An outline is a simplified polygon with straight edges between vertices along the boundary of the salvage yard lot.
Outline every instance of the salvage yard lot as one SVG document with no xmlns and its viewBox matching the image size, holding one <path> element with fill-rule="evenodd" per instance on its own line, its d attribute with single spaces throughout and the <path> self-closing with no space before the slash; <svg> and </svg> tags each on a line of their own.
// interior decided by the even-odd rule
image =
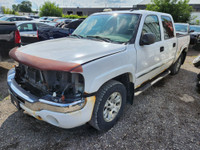
<svg viewBox="0 0 200 150">
<path fill-rule="evenodd" d="M 0 149 L 80 149 L 120 149 L 124 148 L 129 149 L 192 149 L 200 150 L 200 95 L 195 89 L 196 79 L 196 75 L 200 70 L 192 66 L 192 60 L 200 53 L 197 51 L 190 50 L 185 63 L 182 67 L 178 75 L 173 76 L 169 76 L 164 79 L 140 95 L 135 98 L 133 105 L 127 105 L 123 116 L 117 124 L 112 129 L 107 132 L 101 133 L 86 124 L 86 125 L 73 129 L 68 130 L 55 127 L 44 122 L 35 119 L 18 111 L 11 103 L 7 90 L 6 77 L 8 69 L 12 68 L 15 63 L 11 60 L 4 62 L 0 62 L 0 142 Z"/>
</svg>

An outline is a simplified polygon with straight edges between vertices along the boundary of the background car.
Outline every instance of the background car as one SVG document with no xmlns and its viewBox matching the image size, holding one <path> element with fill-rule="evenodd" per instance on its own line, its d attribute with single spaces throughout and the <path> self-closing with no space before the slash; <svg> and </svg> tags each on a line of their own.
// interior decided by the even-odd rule
<svg viewBox="0 0 200 150">
<path fill-rule="evenodd" d="M 42 28 L 47 28 L 50 26 L 48 25 L 40 22 L 36 22 L 30 21 L 28 22 L 18 22 L 16 23 L 17 27 L 18 31 L 19 30 L 21 38 L 21 43 L 22 45 L 26 45 L 31 43 L 38 42 L 37 34 L 37 30 L 41 27 Z"/>
<path fill-rule="evenodd" d="M 40 17 L 39 16 L 31 15 L 28 17 L 34 19 L 39 19 Z"/>
<path fill-rule="evenodd" d="M 5 17 L 1 17 L 0 20 L 1 21 L 7 21 L 11 22 L 16 21 L 30 21 L 34 19 L 26 17 L 20 16 L 3 16 Z"/>
<path fill-rule="evenodd" d="M 190 44 L 193 45 L 194 45 L 200 42 L 200 26 L 194 25 L 190 25 L 190 33 L 191 31 L 190 36 Z"/>
<path fill-rule="evenodd" d="M 65 24 L 65 21 L 64 24 L 62 26 L 58 26 L 54 27 L 53 26 L 46 28 L 47 27 L 43 28 L 38 29 L 38 35 L 39 41 L 43 41 L 46 40 L 59 38 L 66 37 L 72 34 L 75 29 L 81 24 L 84 19 L 75 19 L 75 20 L 70 22 L 70 23 Z"/>
<path fill-rule="evenodd" d="M 185 35 L 189 34 L 190 30 L 189 32 L 190 28 L 189 24 L 185 23 L 175 23 L 175 27 L 177 35 L 178 34 Z"/>
</svg>

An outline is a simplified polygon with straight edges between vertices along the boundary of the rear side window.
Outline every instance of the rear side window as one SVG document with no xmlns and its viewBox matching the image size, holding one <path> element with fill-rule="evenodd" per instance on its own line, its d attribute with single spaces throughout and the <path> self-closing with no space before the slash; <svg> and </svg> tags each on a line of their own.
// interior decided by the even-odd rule
<svg viewBox="0 0 200 150">
<path fill-rule="evenodd" d="M 7 19 L 7 21 L 17 21 L 16 17 L 12 17 L 12 18 Z"/>
<path fill-rule="evenodd" d="M 37 30 L 39 28 L 48 27 L 50 26 L 45 24 L 39 23 L 37 23 L 36 26 Z"/>
<path fill-rule="evenodd" d="M 164 39 L 169 39 L 174 37 L 174 30 L 172 21 L 170 17 L 166 16 L 163 16 L 161 17 L 164 30 Z"/>
<path fill-rule="evenodd" d="M 32 23 L 24 23 L 26 24 L 22 24 L 18 26 L 18 30 L 21 32 L 34 31 L 34 27 Z"/>
<path fill-rule="evenodd" d="M 151 33 L 155 34 L 156 38 L 156 42 L 159 41 L 161 41 L 161 37 L 160 28 L 158 17 L 154 15 L 149 15 L 151 16 L 147 16 L 145 20 L 142 32 L 142 34 L 149 33 Z"/>
</svg>

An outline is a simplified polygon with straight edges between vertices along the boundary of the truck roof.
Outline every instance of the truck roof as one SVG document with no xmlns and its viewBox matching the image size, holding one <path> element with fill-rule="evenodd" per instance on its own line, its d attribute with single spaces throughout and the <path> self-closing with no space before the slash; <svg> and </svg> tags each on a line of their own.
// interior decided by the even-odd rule
<svg viewBox="0 0 200 150">
<path fill-rule="evenodd" d="M 123 13 L 128 13 L 131 14 L 129 13 L 138 14 L 144 14 L 148 15 L 149 14 L 154 14 L 163 15 L 172 16 L 170 14 L 153 11 L 143 10 L 125 10 L 123 11 L 115 11 L 105 12 L 95 13 L 92 15 L 103 14 L 109 14 L 118 13 L 116 14 Z"/>
</svg>

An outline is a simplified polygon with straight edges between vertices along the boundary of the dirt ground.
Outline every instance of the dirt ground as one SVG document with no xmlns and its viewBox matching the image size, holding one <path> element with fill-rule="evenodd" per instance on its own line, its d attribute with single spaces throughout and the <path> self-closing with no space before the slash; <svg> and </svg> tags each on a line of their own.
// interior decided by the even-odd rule
<svg viewBox="0 0 200 150">
<path fill-rule="evenodd" d="M 182 67 L 178 75 L 173 76 L 169 76 L 164 79 L 140 95 L 135 98 L 133 105 L 126 104 L 127 106 L 123 116 L 113 128 L 107 132 L 102 133 L 98 132 L 87 124 L 77 128 L 68 130 L 58 128 L 36 119 L 20 112 L 12 105 L 8 96 L 6 80 L 7 70 L 13 67 L 14 63 L 12 60 L 5 62 L 0 62 L 0 142 L 0 149 L 6 150 L 9 149 L 49 149 L 108 149 L 161 149 L 200 150 L 200 94 L 195 90 L 196 79 L 196 75 L 200 70 L 192 66 L 192 61 L 200 52 L 190 50 L 185 63 Z"/>
</svg>

